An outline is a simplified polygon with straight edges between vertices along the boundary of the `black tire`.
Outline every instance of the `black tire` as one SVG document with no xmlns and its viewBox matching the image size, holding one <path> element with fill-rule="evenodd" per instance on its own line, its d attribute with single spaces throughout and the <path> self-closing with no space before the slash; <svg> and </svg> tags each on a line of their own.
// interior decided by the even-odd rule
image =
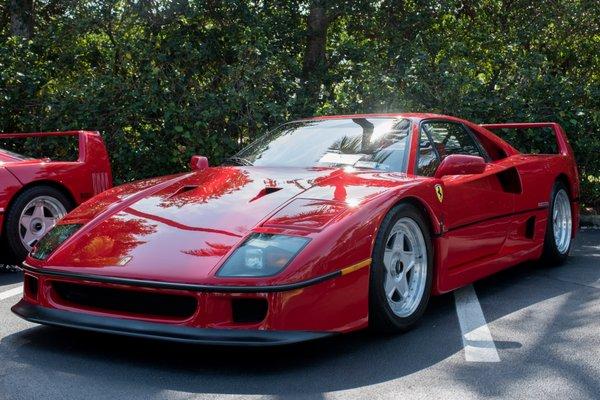
<svg viewBox="0 0 600 400">
<path fill-rule="evenodd" d="M 369 305 L 369 322 L 370 328 L 378 332 L 391 333 L 406 331 L 414 326 L 424 313 L 430 298 L 433 279 L 433 249 L 429 227 L 422 213 L 414 205 L 407 203 L 401 203 L 390 210 L 383 221 L 377 235 L 373 252 L 370 276 Z M 386 271 L 383 262 L 383 257 L 387 241 L 392 229 L 398 220 L 406 216 L 416 222 L 422 233 L 427 253 L 427 273 L 425 287 L 421 300 L 413 313 L 406 317 L 398 317 L 392 310 L 388 302 L 384 289 L 384 282 Z"/>
<path fill-rule="evenodd" d="M 543 252 L 540 261 L 547 265 L 559 265 L 565 262 L 568 257 L 572 247 L 573 239 L 571 234 L 570 242 L 566 251 L 560 252 L 554 236 L 554 229 L 553 212 L 557 196 L 561 190 L 565 192 L 571 202 L 568 187 L 563 182 L 557 181 L 554 185 L 551 194 L 549 203 L 548 220 L 545 235 Z M 571 215 L 571 224 L 572 222 L 572 213 Z"/>
<path fill-rule="evenodd" d="M 7 257 L 4 263 L 9 264 L 19 264 L 25 259 L 29 250 L 22 244 L 19 232 L 20 226 L 19 220 L 22 212 L 29 202 L 38 197 L 43 196 L 51 197 L 61 203 L 67 212 L 73 208 L 73 203 L 62 191 L 50 186 L 41 185 L 29 188 L 18 195 L 11 205 L 6 214 L 4 225 L 3 244 L 6 249 Z"/>
</svg>

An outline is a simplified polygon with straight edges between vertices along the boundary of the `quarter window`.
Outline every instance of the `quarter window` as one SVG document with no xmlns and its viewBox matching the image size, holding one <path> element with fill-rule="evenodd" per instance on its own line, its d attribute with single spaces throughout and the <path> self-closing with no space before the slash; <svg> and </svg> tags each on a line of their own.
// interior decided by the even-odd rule
<svg viewBox="0 0 600 400">
<path fill-rule="evenodd" d="M 424 122 L 421 126 L 422 132 L 425 132 L 431 139 L 440 158 L 442 159 L 449 155 L 458 154 L 480 156 L 487 159 L 471 133 L 467 131 L 463 125 L 455 123 L 443 121 Z"/>
<path fill-rule="evenodd" d="M 433 148 L 433 146 L 430 140 L 422 129 L 420 133 L 419 146 L 419 150 L 417 166 L 417 175 L 424 176 L 433 176 L 440 162 Z"/>
</svg>

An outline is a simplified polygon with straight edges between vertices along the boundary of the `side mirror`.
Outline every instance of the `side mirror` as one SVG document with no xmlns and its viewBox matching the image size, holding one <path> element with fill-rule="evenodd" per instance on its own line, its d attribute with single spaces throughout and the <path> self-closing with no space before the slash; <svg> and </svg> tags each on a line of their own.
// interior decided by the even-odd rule
<svg viewBox="0 0 600 400">
<path fill-rule="evenodd" d="M 435 178 L 440 178 L 449 175 L 458 175 L 479 174 L 484 172 L 486 165 L 485 161 L 482 157 L 467 155 L 453 154 L 444 158 L 435 173 Z"/>
<path fill-rule="evenodd" d="M 209 163 L 207 157 L 196 155 L 195 155 L 191 157 L 190 164 L 192 171 L 200 171 L 208 168 L 209 167 Z"/>
</svg>

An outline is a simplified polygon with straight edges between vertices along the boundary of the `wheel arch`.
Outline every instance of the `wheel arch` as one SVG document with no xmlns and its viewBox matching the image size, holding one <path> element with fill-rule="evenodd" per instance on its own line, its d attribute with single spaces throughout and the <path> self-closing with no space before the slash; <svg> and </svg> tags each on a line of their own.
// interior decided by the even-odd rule
<svg viewBox="0 0 600 400">
<path fill-rule="evenodd" d="M 70 201 L 72 206 L 75 207 L 77 203 L 76 202 L 75 198 L 69 189 L 64 185 L 58 182 L 51 180 L 38 180 L 27 184 L 22 186 L 18 191 L 14 193 L 6 207 L 6 212 L 11 209 L 15 201 L 21 194 L 30 189 L 36 187 L 42 187 L 44 186 L 51 187 L 61 192 Z"/>
<path fill-rule="evenodd" d="M 441 234 L 443 229 L 443 225 L 435 210 L 427 202 L 419 196 L 413 193 L 409 193 L 393 201 L 388 202 L 385 209 L 381 210 L 382 215 L 374 230 L 373 237 L 376 237 L 378 233 L 384 218 L 393 208 L 401 204 L 408 203 L 415 207 L 423 216 L 430 231 L 431 237 L 433 239 Z M 373 251 L 375 243 L 374 239 L 371 245 L 371 252 Z"/>
<path fill-rule="evenodd" d="M 571 201 L 573 201 L 573 187 L 568 177 L 565 173 L 561 173 L 555 178 L 555 182 L 559 182 L 563 183 L 566 187 L 568 191 L 568 195 L 569 195 Z"/>
<path fill-rule="evenodd" d="M 380 221 L 376 229 L 374 237 L 379 237 L 385 220 L 391 211 L 401 205 L 410 205 L 420 214 L 428 228 L 432 252 L 431 267 L 432 272 L 430 278 L 430 288 L 425 290 L 423 296 L 426 297 L 425 304 L 427 303 L 430 296 L 437 294 L 437 277 L 438 275 L 436 257 L 436 242 L 435 238 L 440 234 L 443 226 L 438 217 L 440 210 L 429 204 L 417 193 L 413 192 L 389 202 L 385 215 Z M 368 310 L 368 319 L 370 327 L 385 332 L 393 332 L 395 328 L 391 328 L 382 322 L 382 311 L 377 307 L 373 307 L 378 297 L 373 290 L 373 264 L 371 264 L 371 270 L 369 271 Z M 411 314 L 406 318 L 412 318 L 417 315 L 417 320 L 410 321 L 408 326 L 397 328 L 403 330 L 407 329 L 415 323 L 421 315 L 422 311 L 417 314 Z M 375 258 L 375 246 L 372 250 Z M 377 245 L 374 239 L 373 246 Z"/>
<path fill-rule="evenodd" d="M 443 225 L 438 216 L 432 207 L 428 205 L 426 201 L 419 197 L 411 194 L 401 198 L 395 202 L 389 207 L 388 212 L 399 204 L 407 203 L 412 205 L 420 212 L 428 226 L 430 233 L 432 243 L 433 257 L 433 273 L 432 280 L 433 278 L 432 294 L 437 294 L 438 290 L 439 264 L 437 256 L 437 247 L 435 239 L 441 235 L 443 230 Z M 378 225 L 377 230 L 378 231 L 380 227 Z M 375 244 L 373 241 L 373 247 Z"/>
<path fill-rule="evenodd" d="M 579 206 L 578 191 L 577 182 L 573 182 L 566 173 L 560 173 L 555 179 L 553 185 L 558 182 L 562 183 L 566 187 L 568 196 L 571 204 L 572 218 L 573 222 L 572 227 L 572 237 L 574 238 L 577 234 L 579 227 Z"/>
<path fill-rule="evenodd" d="M 410 195 L 399 200 L 394 206 L 395 206 L 401 203 L 408 203 L 416 207 L 422 214 L 426 220 L 428 224 L 432 238 L 440 234 L 442 229 L 441 224 L 438 218 L 433 210 L 427 204 L 427 203 L 418 197 Z"/>
</svg>

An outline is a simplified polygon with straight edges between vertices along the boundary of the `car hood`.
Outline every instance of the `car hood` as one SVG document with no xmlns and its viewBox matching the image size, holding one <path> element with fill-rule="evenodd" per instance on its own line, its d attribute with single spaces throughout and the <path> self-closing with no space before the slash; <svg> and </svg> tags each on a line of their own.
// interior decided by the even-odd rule
<svg viewBox="0 0 600 400">
<path fill-rule="evenodd" d="M 350 172 L 340 169 L 319 169 L 240 167 L 216 167 L 193 173 L 144 181 L 115 188 L 85 203 L 65 218 L 61 223 L 80 223 L 84 226 L 48 259 L 45 265 L 68 270 L 84 270 L 88 273 L 121 277 L 195 283 L 205 282 L 222 258 L 252 230 L 265 223 L 274 227 L 278 225 L 318 232 L 333 218 L 388 189 L 406 183 L 409 179 L 403 174 L 381 174 L 374 172 Z"/>
</svg>

